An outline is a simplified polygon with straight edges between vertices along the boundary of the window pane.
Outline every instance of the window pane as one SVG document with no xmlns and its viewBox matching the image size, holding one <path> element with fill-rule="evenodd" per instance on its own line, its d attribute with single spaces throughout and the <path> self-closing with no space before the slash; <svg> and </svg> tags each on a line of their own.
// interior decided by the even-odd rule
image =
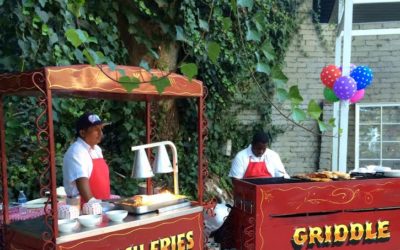
<svg viewBox="0 0 400 250">
<path fill-rule="evenodd" d="M 380 165 L 380 161 L 378 160 L 360 160 L 359 163 L 359 167 L 365 167 L 369 165 Z"/>
<path fill-rule="evenodd" d="M 359 158 L 364 159 L 380 159 L 380 142 L 360 142 L 359 148 L 359 152 L 360 152 Z"/>
<path fill-rule="evenodd" d="M 397 125 L 382 125 L 382 140 L 385 141 L 400 141 L 400 123 L 399 125 L 395 124 Z"/>
<path fill-rule="evenodd" d="M 400 161 L 398 160 L 383 160 L 382 162 L 382 166 L 389 167 L 391 167 L 393 169 L 400 169 Z"/>
<path fill-rule="evenodd" d="M 398 106 L 393 106 L 389 107 L 383 107 L 382 114 L 382 122 L 387 123 L 400 123 L 400 107 Z"/>
<path fill-rule="evenodd" d="M 379 142 L 380 140 L 380 125 L 360 125 L 359 130 L 359 138 L 360 142 Z"/>
<path fill-rule="evenodd" d="M 360 123 L 370 123 L 368 124 L 375 123 L 380 123 L 381 121 L 380 113 L 381 109 L 380 107 L 360 107 Z"/>
<path fill-rule="evenodd" d="M 400 159 L 400 142 L 385 142 L 387 143 L 382 143 L 382 157 L 383 159 L 387 158 L 396 159 Z"/>
</svg>

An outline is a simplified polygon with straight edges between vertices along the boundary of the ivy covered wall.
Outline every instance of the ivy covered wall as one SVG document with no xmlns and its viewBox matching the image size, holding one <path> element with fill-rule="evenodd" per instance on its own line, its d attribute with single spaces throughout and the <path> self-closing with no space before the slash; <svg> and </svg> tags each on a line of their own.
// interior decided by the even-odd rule
<svg viewBox="0 0 400 250">
<path fill-rule="evenodd" d="M 156 67 L 167 70 L 183 61 L 197 64 L 198 77 L 208 87 L 207 112 L 209 127 L 206 149 L 211 174 L 219 179 L 219 184 L 227 190 L 231 187 L 227 176 L 231 158 L 221 154 L 221 147 L 229 137 L 232 141 L 234 153 L 247 144 L 254 130 L 267 129 L 273 138 L 280 131 L 271 124 L 271 109 L 268 99 L 272 99 L 276 86 L 283 86 L 287 80 L 281 71 L 282 61 L 289 43 L 297 29 L 296 14 L 298 4 L 295 0 L 217 1 L 123 1 L 22 0 L 18 1 L 0 1 L 0 21 L 2 28 L 0 35 L 0 72 L 24 71 L 48 65 L 63 65 L 83 63 L 103 63 L 139 65 L 145 67 Z M 106 130 L 102 146 L 111 167 L 112 191 L 122 195 L 131 195 L 137 192 L 137 181 L 122 176 L 129 176 L 133 157 L 129 150 L 130 146 L 144 143 L 143 115 L 144 104 L 100 100 L 58 99 L 53 102 L 57 155 L 57 181 L 61 184 L 61 168 L 62 156 L 69 144 L 74 140 L 73 126 L 75 118 L 87 110 L 95 111 L 104 119 L 113 123 Z M 9 155 L 9 173 L 13 178 L 10 182 L 10 198 L 14 198 L 18 189 L 26 190 L 30 198 L 38 196 L 36 185 L 39 171 L 43 166 L 38 161 L 34 135 L 34 118 L 37 113 L 34 98 L 6 97 L 7 148 Z M 187 195 L 196 196 L 196 114 L 193 102 L 183 100 L 172 104 L 177 115 L 174 125 L 175 131 L 165 137 L 167 129 L 160 128 L 159 139 L 169 139 L 176 143 L 179 153 L 181 191 Z M 256 110 L 261 118 L 243 126 L 238 120 L 235 113 L 248 108 Z M 162 121 L 170 112 L 164 104 L 160 104 L 160 112 L 156 118 Z"/>
<path fill-rule="evenodd" d="M 284 71 L 288 78 L 288 85 L 297 85 L 303 94 L 304 102 L 300 105 L 304 108 L 306 108 L 308 100 L 314 99 L 324 108 L 323 118 L 326 122 L 333 116 L 329 110 L 332 104 L 323 102 L 323 85 L 320 80 L 320 72 L 323 67 L 334 62 L 334 45 L 335 25 L 325 24 L 317 24 L 313 23 L 312 0 L 305 0 L 299 9 L 300 23 L 299 30 L 292 42 L 284 59 L 285 64 Z M 321 136 L 318 131 L 318 124 L 312 120 L 303 121 L 303 126 L 316 132 L 312 133 L 290 123 L 275 110 L 272 115 L 273 119 L 273 124 L 280 128 L 285 132 L 278 136 L 272 147 L 275 150 L 279 153 L 288 172 L 292 174 L 317 171 L 321 168 L 330 169 L 331 149 L 331 143 L 324 141 L 331 141 L 330 136 L 331 132 L 326 133 L 327 136 Z M 286 112 L 290 112 L 290 107 L 286 105 L 282 107 Z"/>
</svg>

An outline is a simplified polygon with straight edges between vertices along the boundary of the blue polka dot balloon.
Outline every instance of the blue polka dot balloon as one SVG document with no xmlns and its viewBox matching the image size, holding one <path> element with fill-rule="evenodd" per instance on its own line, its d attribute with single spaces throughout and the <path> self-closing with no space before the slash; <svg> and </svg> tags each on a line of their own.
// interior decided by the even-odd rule
<svg viewBox="0 0 400 250">
<path fill-rule="evenodd" d="M 364 89 L 370 85 L 373 79 L 373 75 L 372 71 L 369 67 L 365 66 L 358 66 L 351 72 L 350 76 L 356 81 L 357 85 L 357 90 L 359 90 Z"/>
</svg>

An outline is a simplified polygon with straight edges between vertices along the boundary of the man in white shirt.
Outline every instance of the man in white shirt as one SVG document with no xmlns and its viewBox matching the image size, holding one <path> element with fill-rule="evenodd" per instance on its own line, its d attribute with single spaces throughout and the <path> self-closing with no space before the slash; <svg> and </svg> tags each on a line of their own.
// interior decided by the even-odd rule
<svg viewBox="0 0 400 250">
<path fill-rule="evenodd" d="M 63 183 L 68 197 L 75 197 L 80 195 L 83 202 L 86 202 L 94 198 L 97 199 L 109 199 L 110 195 L 110 191 L 109 168 L 103 157 L 101 148 L 96 144 L 100 143 L 103 136 L 102 130 L 104 125 L 100 118 L 96 114 L 90 113 L 84 113 L 78 120 L 76 124 L 76 129 L 77 139 L 68 149 L 64 156 L 63 165 Z"/>
<path fill-rule="evenodd" d="M 229 174 L 229 176 L 237 179 L 250 178 L 284 177 L 286 178 L 290 178 L 285 169 L 278 154 L 275 152 L 267 148 L 269 144 L 269 138 L 267 134 L 263 132 L 257 132 L 253 137 L 251 145 L 238 153 L 233 160 Z"/>
</svg>

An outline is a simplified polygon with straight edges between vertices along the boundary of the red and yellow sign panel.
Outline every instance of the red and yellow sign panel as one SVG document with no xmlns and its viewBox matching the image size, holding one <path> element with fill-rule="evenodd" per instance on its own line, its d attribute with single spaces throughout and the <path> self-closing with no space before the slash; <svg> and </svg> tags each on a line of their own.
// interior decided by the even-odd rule
<svg viewBox="0 0 400 250">
<path fill-rule="evenodd" d="M 350 250 L 400 250 L 400 201 L 397 196 L 400 185 L 400 178 L 383 178 L 381 179 L 351 180 L 326 183 L 308 182 L 273 184 L 256 184 L 243 180 L 234 180 L 234 192 L 235 206 L 233 210 L 233 236 L 229 242 L 223 242 L 226 248 L 246 249 L 319 250 L 331 249 Z"/>
<path fill-rule="evenodd" d="M 61 244 L 57 249 L 64 250 L 70 249 L 79 250 L 86 250 L 90 249 L 103 250 L 119 249 L 120 250 L 182 250 L 191 249 L 198 250 L 203 249 L 203 217 L 201 212 L 198 213 L 187 215 L 172 219 L 136 227 L 126 229 L 79 240 Z"/>
<path fill-rule="evenodd" d="M 298 227 L 295 231 L 292 238 L 293 244 L 295 249 L 307 246 L 311 247 L 315 245 L 318 247 L 323 247 L 336 246 L 340 244 L 348 243 L 357 244 L 366 241 L 371 242 L 380 242 L 389 240 L 391 236 L 389 227 L 391 222 L 387 221 L 380 221 L 380 220 L 374 223 L 372 222 L 343 224 L 327 225 L 322 227 L 318 226 Z"/>
</svg>

